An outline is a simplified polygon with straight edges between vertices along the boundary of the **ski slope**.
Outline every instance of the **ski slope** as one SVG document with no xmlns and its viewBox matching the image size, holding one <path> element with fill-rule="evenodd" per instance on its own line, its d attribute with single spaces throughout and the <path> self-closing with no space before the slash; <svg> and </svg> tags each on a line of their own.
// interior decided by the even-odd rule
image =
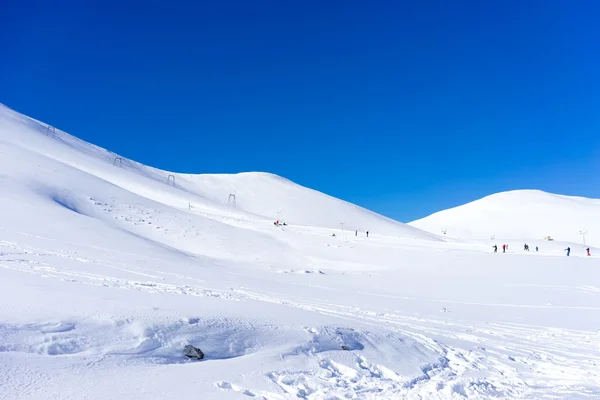
<svg viewBox="0 0 600 400">
<path fill-rule="evenodd" d="M 594 247 L 591 258 L 576 250 L 567 258 L 562 250 L 574 242 L 545 242 L 538 253 L 521 251 L 522 242 L 507 236 L 508 254 L 492 254 L 490 238 L 449 239 L 408 226 L 270 174 L 204 175 L 175 174 L 145 166 L 115 155 L 5 107 L 0 107 L 0 386 L 0 399 L 179 399 L 192 397 L 206 399 L 484 399 L 597 398 L 600 394 L 600 264 Z M 181 354 L 186 343 L 200 347 L 207 356 L 203 361 L 185 360 Z M 235 193 L 237 208 L 227 205 L 230 193 Z M 273 226 L 278 213 L 287 226 Z"/>
<path fill-rule="evenodd" d="M 347 230 L 366 230 L 400 236 L 436 240 L 433 236 L 349 203 L 301 186 L 276 175 L 266 173 L 216 174 L 179 174 L 160 170 L 143 165 L 82 141 L 66 133 L 53 128 L 49 135 L 47 125 L 16 113 L 4 106 L 0 106 L 2 141 L 38 156 L 44 156 L 74 169 L 94 176 L 134 194 L 178 208 L 188 208 L 191 203 L 196 211 L 208 214 L 231 214 L 241 218 L 262 218 L 273 222 L 278 219 L 293 224 L 333 228 L 338 229 L 342 221 Z M 230 193 L 236 197 L 236 211 L 228 207 Z M 173 188 L 166 187 L 168 181 Z"/>
<path fill-rule="evenodd" d="M 588 245 L 600 246 L 600 234 L 596 227 L 600 225 L 600 199 L 593 199 L 552 194 L 537 190 L 517 190 L 495 194 L 461 206 L 439 212 L 408 224 L 420 229 L 439 234 L 445 229 L 448 236 L 456 238 L 479 239 L 488 239 L 493 236 L 524 241 L 540 240 L 547 236 L 556 240 L 581 243 L 583 239 L 579 232 L 587 232 L 585 238 Z"/>
</svg>

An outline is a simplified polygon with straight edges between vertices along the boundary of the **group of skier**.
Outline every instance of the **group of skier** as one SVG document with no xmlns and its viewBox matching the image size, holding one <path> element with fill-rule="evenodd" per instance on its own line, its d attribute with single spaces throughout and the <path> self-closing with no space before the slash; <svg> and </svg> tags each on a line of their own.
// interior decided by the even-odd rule
<svg viewBox="0 0 600 400">
<path fill-rule="evenodd" d="M 508 248 L 508 245 L 507 244 L 503 244 L 502 247 L 503 253 L 505 253 Z M 497 253 L 498 249 L 498 246 L 496 245 L 493 246 L 494 252 L 495 253 Z"/>
<path fill-rule="evenodd" d="M 502 247 L 503 253 L 506 253 L 506 250 L 508 250 L 508 244 L 503 244 Z M 279 220 L 278 220 L 274 222 L 275 227 L 276 226 L 280 226 L 281 225 L 286 226 L 287 224 L 286 223 L 280 224 Z M 498 246 L 494 244 L 493 249 L 494 253 L 498 253 Z M 524 251 L 529 251 L 529 246 L 526 242 L 524 245 Z M 567 247 L 566 251 L 566 255 L 569 256 L 571 251 L 570 247 Z M 587 256 L 591 256 L 590 250 L 589 246 L 586 250 L 587 254 Z M 366 231 L 366 237 L 369 237 L 369 231 Z M 538 253 L 539 249 L 536 245 L 535 251 Z M 355 231 L 355 236 L 358 236 L 358 230 Z M 336 237 L 335 233 L 331 236 Z"/>
<path fill-rule="evenodd" d="M 506 250 L 508 250 L 508 245 L 503 243 L 502 247 L 503 253 L 506 253 Z M 498 253 L 498 246 L 496 245 L 491 246 L 493 247 L 494 253 Z M 529 251 L 529 246 L 526 242 L 524 245 L 524 251 Z M 567 252 L 566 255 L 569 256 L 571 251 L 570 247 L 566 247 L 568 248 L 564 250 Z M 591 256 L 590 250 L 589 246 L 586 250 L 587 254 L 587 256 Z M 539 249 L 536 245 L 535 251 L 538 253 Z"/>
<path fill-rule="evenodd" d="M 567 247 L 567 249 L 563 250 L 567 252 L 566 255 L 569 256 L 571 251 L 570 247 Z M 589 246 L 586 250 L 587 254 L 587 256 L 591 256 L 590 250 Z"/>
<path fill-rule="evenodd" d="M 529 251 L 530 249 L 529 250 L 529 246 L 526 242 L 524 245 L 524 251 Z M 539 250 L 539 249 L 536 245 L 535 251 L 538 252 Z"/>
</svg>

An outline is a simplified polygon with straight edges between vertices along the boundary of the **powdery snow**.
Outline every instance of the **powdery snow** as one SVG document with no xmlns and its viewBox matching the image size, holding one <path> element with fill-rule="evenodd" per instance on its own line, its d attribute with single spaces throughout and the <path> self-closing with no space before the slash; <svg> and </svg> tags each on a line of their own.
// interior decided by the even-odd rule
<svg viewBox="0 0 600 400">
<path fill-rule="evenodd" d="M 0 399 L 104 399 L 127 398 L 161 399 L 190 397 L 206 399 L 382 399 L 593 398 L 600 395 L 600 264 L 595 256 L 587 258 L 578 245 L 568 242 L 530 242 L 531 252 L 523 252 L 521 238 L 457 240 L 426 233 L 270 174 L 204 175 L 173 174 L 123 159 L 114 165 L 116 155 L 85 142 L 0 106 L 0 320 Z M 183 358 L 183 347 L 188 343 L 201 348 L 207 356 L 202 362 Z M 491 245 L 509 243 L 509 254 L 492 254 Z M 236 193 L 236 208 L 227 205 L 229 193 Z M 278 213 L 288 226 L 273 226 Z M 562 249 L 572 246 L 572 257 L 566 258 Z M 167 176 L 174 175 L 175 185 L 167 184 Z"/>
</svg>

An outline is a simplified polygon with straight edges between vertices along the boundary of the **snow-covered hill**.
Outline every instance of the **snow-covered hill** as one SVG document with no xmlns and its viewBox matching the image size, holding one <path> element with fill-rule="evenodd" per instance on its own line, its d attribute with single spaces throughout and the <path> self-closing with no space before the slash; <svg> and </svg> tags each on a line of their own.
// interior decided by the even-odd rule
<svg viewBox="0 0 600 400">
<path fill-rule="evenodd" d="M 194 175 L 168 173 L 123 158 L 0 106 L 0 399 L 242 399 L 487 399 L 594 398 L 600 394 L 600 317 L 600 249 L 592 247 L 592 257 L 575 250 L 570 258 L 564 257 L 565 242 L 544 243 L 539 252 L 523 252 L 515 240 L 506 254 L 492 254 L 489 240 L 444 239 L 268 174 Z M 200 347 L 207 356 L 201 361 L 185 359 L 182 352 L 187 343 Z M 227 204 L 231 193 L 236 195 L 237 208 Z M 278 213 L 287 226 L 273 226 Z"/>
<path fill-rule="evenodd" d="M 357 230 L 408 237 L 438 240 L 436 237 L 352 204 L 301 186 L 281 177 L 269 173 L 213 174 L 196 175 L 176 173 L 158 170 L 121 157 L 111 152 L 80 140 L 64 132 L 53 128 L 49 131 L 47 125 L 15 112 L 0 104 L 0 140 L 17 151 L 27 151 L 35 156 L 42 155 L 71 168 L 64 170 L 64 176 L 55 179 L 61 183 L 61 190 L 67 189 L 76 192 L 83 172 L 135 194 L 181 209 L 193 206 L 195 211 L 210 214 L 220 214 L 224 212 L 240 218 L 264 219 L 272 222 L 279 219 L 290 224 L 324 227 L 338 230 L 344 222 L 344 228 L 350 231 Z M 11 159 L 9 154 L 3 161 L 18 168 L 20 174 L 38 170 L 36 166 Z M 229 208 L 231 194 L 235 196 L 236 209 Z M 69 173 L 78 174 L 78 178 L 70 178 Z"/>
<path fill-rule="evenodd" d="M 569 242 L 582 243 L 583 238 L 580 232 L 587 232 L 585 239 L 588 245 L 600 246 L 600 230 L 596 227 L 600 226 L 600 199 L 593 199 L 552 194 L 537 190 L 516 190 L 494 194 L 461 206 L 438 212 L 419 220 L 409 223 L 409 225 L 434 233 L 440 234 L 442 230 L 446 230 L 447 237 L 471 239 L 488 239 L 493 236 L 501 239 L 540 240 L 548 236 L 556 240 Z"/>
</svg>

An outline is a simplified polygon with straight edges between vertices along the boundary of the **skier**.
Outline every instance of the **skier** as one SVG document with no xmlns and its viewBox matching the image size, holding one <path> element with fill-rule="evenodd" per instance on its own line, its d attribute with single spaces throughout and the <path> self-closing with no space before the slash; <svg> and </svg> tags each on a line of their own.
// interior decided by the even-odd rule
<svg viewBox="0 0 600 400">
<path fill-rule="evenodd" d="M 526 248 L 528 247 L 526 243 L 524 246 L 524 251 L 525 251 L 529 250 Z"/>
<path fill-rule="evenodd" d="M 369 231 L 366 231 L 366 236 L 368 239 L 369 235 Z"/>
<path fill-rule="evenodd" d="M 506 251 L 506 244 L 504 244 L 502 245 L 503 253 L 507 252 Z"/>
<path fill-rule="evenodd" d="M 495 245 L 493 246 L 494 252 L 495 253 L 497 253 L 498 247 L 497 249 L 497 245 Z"/>
<path fill-rule="evenodd" d="M 564 250 L 568 253 L 565 255 L 570 256 L 570 252 L 571 250 L 569 246 L 567 249 Z"/>
<path fill-rule="evenodd" d="M 355 232 L 355 238 L 357 235 L 357 229 Z"/>
<path fill-rule="evenodd" d="M 536 252 L 540 251 L 538 250 L 538 246 L 536 246 Z"/>
<path fill-rule="evenodd" d="M 591 256 L 590 252 L 590 248 L 588 248 L 586 249 L 587 253 L 587 256 Z"/>
</svg>

